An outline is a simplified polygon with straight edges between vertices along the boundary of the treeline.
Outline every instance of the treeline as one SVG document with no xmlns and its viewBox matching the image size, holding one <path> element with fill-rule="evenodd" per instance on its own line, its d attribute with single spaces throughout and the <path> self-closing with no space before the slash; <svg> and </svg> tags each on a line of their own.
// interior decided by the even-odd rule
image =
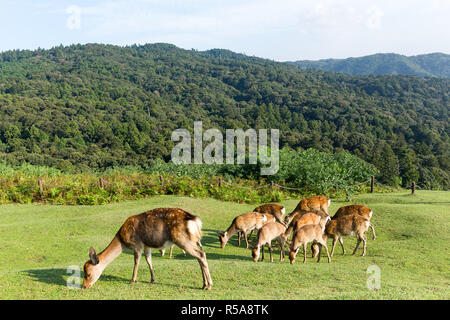
<svg viewBox="0 0 450 320">
<path fill-rule="evenodd" d="M 280 153 L 281 166 L 277 174 L 263 178 L 259 176 L 259 166 L 247 165 L 177 165 L 156 160 L 145 170 L 138 167 L 110 168 L 102 172 L 78 173 L 67 173 L 54 168 L 23 164 L 19 166 L 11 166 L 5 163 L 0 163 L 0 203 L 16 202 L 21 203 L 43 202 L 47 203 L 89 205 L 103 204 L 125 200 L 138 199 L 154 195 L 169 194 L 184 195 L 194 197 L 210 197 L 222 200 L 252 203 L 277 202 L 284 199 L 295 198 L 317 194 L 325 194 L 333 198 L 344 197 L 349 200 L 354 193 L 367 191 L 369 187 L 368 179 L 377 172 L 375 168 L 347 152 L 341 152 L 333 155 L 312 149 L 300 152 L 282 149 Z M 378 191 L 387 189 L 381 186 Z"/>
<path fill-rule="evenodd" d="M 224 130 L 228 128 L 280 128 L 281 146 L 296 150 L 316 149 L 331 154 L 346 150 L 378 168 L 377 180 L 386 185 L 408 185 L 415 180 L 422 188 L 439 189 L 450 189 L 449 95 L 450 80 L 407 76 L 353 76 L 321 71 L 303 71 L 293 66 L 238 54 L 225 50 L 212 50 L 204 52 L 185 50 L 165 44 L 122 47 L 107 45 L 89 44 L 57 47 L 49 50 L 10 51 L 0 54 L 0 159 L 11 165 L 19 165 L 24 162 L 72 173 L 99 171 L 114 167 L 133 166 L 148 170 L 156 158 L 168 162 L 174 144 L 170 139 L 172 130 L 179 128 L 192 129 L 194 120 L 202 120 L 204 129 L 217 128 Z"/>
</svg>

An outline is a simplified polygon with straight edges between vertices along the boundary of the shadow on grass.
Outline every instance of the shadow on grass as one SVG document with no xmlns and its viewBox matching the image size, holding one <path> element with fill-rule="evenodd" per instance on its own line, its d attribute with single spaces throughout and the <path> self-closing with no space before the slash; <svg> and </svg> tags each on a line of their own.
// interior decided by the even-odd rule
<svg viewBox="0 0 450 320">
<path fill-rule="evenodd" d="M 62 286 L 67 287 L 67 277 L 71 275 L 68 274 L 66 269 L 58 268 L 50 268 L 48 269 L 33 269 L 22 271 L 23 274 L 29 277 L 34 281 L 36 281 L 48 284 Z M 144 281 L 145 275 L 141 273 L 143 280 L 139 280 L 139 275 L 138 278 L 137 284 L 143 284 L 155 286 L 162 286 L 193 289 L 197 289 L 201 290 L 201 285 L 197 286 L 183 285 L 182 283 L 178 284 L 173 284 L 161 282 L 159 284 L 157 279 L 155 283 L 150 283 L 150 279 Z M 112 282 L 124 284 L 133 285 L 134 284 L 129 284 L 131 276 L 130 274 L 130 278 L 117 277 L 113 275 L 108 274 L 106 275 L 102 275 L 98 281 L 99 283 L 104 282 Z"/>
<path fill-rule="evenodd" d="M 38 281 L 44 283 L 57 285 L 66 286 L 67 285 L 66 280 L 67 276 L 71 276 L 67 273 L 67 269 L 55 268 L 51 268 L 47 269 L 33 269 L 22 271 L 22 273 L 29 277 L 31 277 L 34 281 Z"/>
<path fill-rule="evenodd" d="M 57 268 L 51 268 L 47 269 L 33 269 L 22 271 L 22 273 L 36 281 L 44 283 L 63 286 L 67 286 L 67 278 L 74 274 L 72 274 L 67 272 L 67 269 Z M 110 281 L 128 283 L 130 279 L 123 278 L 110 275 L 102 275 L 101 278 L 104 281 Z M 83 280 L 81 279 L 81 285 Z"/>
</svg>

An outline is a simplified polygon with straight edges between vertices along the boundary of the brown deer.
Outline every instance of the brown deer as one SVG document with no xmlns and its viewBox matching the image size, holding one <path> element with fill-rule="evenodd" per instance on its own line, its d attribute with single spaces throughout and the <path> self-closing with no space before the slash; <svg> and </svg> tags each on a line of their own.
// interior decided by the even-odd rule
<svg viewBox="0 0 450 320">
<path fill-rule="evenodd" d="M 291 246 L 289 250 L 289 255 L 290 263 L 293 264 L 295 263 L 295 258 L 301 245 L 303 248 L 304 258 L 303 263 L 306 263 L 306 249 L 309 242 L 317 243 L 319 246 L 319 256 L 317 262 L 320 262 L 321 253 L 322 247 L 325 247 L 329 264 L 331 261 L 326 242 L 327 237 L 324 233 L 323 227 L 318 224 L 306 224 L 295 230 Z"/>
<path fill-rule="evenodd" d="M 326 223 L 331 219 L 328 215 L 319 215 L 317 211 L 313 212 L 299 213 L 294 216 L 284 234 L 283 235 L 283 240 L 286 242 L 293 230 L 295 230 L 306 224 L 320 224 L 322 228 L 325 228 Z"/>
<path fill-rule="evenodd" d="M 226 244 L 233 234 L 237 232 L 241 232 L 244 236 L 246 244 L 246 248 L 248 248 L 248 241 L 247 234 L 254 229 L 259 230 L 265 223 L 269 222 L 269 218 L 274 219 L 274 217 L 270 215 L 263 214 L 256 212 L 251 212 L 235 217 L 233 220 L 229 228 L 225 231 L 218 231 L 219 235 L 219 240 L 221 244 L 221 248 L 224 248 Z M 240 235 L 238 239 L 240 246 Z"/>
<path fill-rule="evenodd" d="M 363 205 L 353 204 L 354 205 L 350 205 L 339 208 L 338 210 L 332 218 L 332 219 L 336 219 L 346 215 L 357 214 L 364 217 L 369 220 L 372 218 L 373 212 L 371 209 Z"/>
<path fill-rule="evenodd" d="M 373 234 L 373 239 L 375 239 L 375 231 L 373 226 L 368 219 L 364 217 L 357 214 L 353 214 L 349 215 L 345 215 L 339 218 L 333 219 L 326 225 L 325 232 L 326 236 L 333 239 L 331 254 L 333 256 L 336 243 L 339 239 L 343 252 L 345 255 L 345 250 L 342 237 L 351 235 L 356 233 L 357 239 L 357 243 L 355 248 L 352 254 L 355 254 L 359 246 L 361 241 L 363 241 L 363 251 L 362 256 L 365 256 L 366 252 L 366 248 L 367 240 L 365 234 L 369 227 L 371 227 Z"/>
<path fill-rule="evenodd" d="M 354 205 L 350 205 L 339 208 L 338 210 L 332 218 L 332 219 L 336 219 L 341 217 L 343 216 L 355 214 L 359 215 L 369 220 L 370 221 L 372 217 L 373 213 L 373 211 L 369 208 L 363 205 L 359 205 L 355 204 Z M 369 227 L 371 228 L 373 236 L 373 241 L 376 238 L 375 231 L 372 224 Z"/>
<path fill-rule="evenodd" d="M 269 214 L 275 217 L 275 219 L 279 222 L 284 225 L 285 223 L 283 219 L 283 215 L 285 214 L 285 210 L 284 206 L 277 204 L 269 203 L 271 204 L 265 204 L 258 207 L 253 210 L 253 212 L 257 212 L 265 214 Z"/>
<path fill-rule="evenodd" d="M 273 262 L 272 254 L 271 241 L 276 239 L 281 243 L 280 261 L 283 261 L 284 257 L 284 242 L 282 237 L 286 229 L 284 225 L 278 222 L 270 222 L 262 226 L 259 230 L 257 236 L 257 245 L 252 249 L 252 253 L 253 261 L 257 262 L 259 258 L 260 250 L 262 250 L 262 257 L 261 261 L 265 260 L 264 259 L 264 245 L 268 245 L 270 256 L 270 261 Z"/>
<path fill-rule="evenodd" d="M 289 224 L 295 214 L 300 213 L 305 213 L 313 211 L 322 211 L 329 216 L 328 208 L 331 202 L 332 201 L 325 196 L 321 195 L 319 195 L 306 198 L 302 199 L 296 207 L 290 214 L 285 217 L 285 223 Z"/>
<path fill-rule="evenodd" d="M 83 288 L 90 288 L 99 278 L 106 266 L 110 263 L 126 249 L 134 251 L 134 268 L 132 277 L 130 283 L 136 282 L 137 272 L 142 252 L 143 250 L 150 270 L 152 284 L 155 280 L 155 276 L 153 271 L 151 255 L 151 248 L 164 249 L 169 247 L 174 244 L 189 253 L 197 259 L 201 267 L 203 279 L 203 289 L 210 290 L 213 284 L 211 278 L 205 252 L 198 247 L 201 239 L 201 231 L 202 223 L 199 218 L 179 208 L 158 208 L 140 214 L 129 217 L 124 223 L 111 242 L 102 252 L 97 255 L 93 247 L 90 248 L 89 253 L 90 259 L 84 264 L 84 275 Z"/>
<path fill-rule="evenodd" d="M 273 221 L 277 221 L 281 223 L 286 226 L 284 221 L 283 220 L 283 215 L 285 214 L 285 210 L 284 206 L 277 204 L 272 203 L 268 204 L 265 204 L 255 208 L 252 212 L 257 212 L 265 214 L 268 217 L 268 221 L 266 223 Z M 238 232 L 239 238 L 238 242 L 240 247 L 240 239 L 244 237 L 243 232 Z M 248 236 L 249 239 L 253 233 L 254 229 L 253 228 Z"/>
</svg>

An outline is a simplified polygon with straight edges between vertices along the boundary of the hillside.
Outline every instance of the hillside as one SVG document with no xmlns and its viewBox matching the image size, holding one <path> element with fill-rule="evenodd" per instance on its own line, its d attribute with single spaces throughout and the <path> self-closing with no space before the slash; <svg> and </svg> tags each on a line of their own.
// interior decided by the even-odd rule
<svg viewBox="0 0 450 320">
<path fill-rule="evenodd" d="M 422 188 L 448 188 L 450 181 L 449 105 L 450 79 L 424 78 L 409 76 L 356 76 L 320 71 L 305 71 L 293 66 L 218 49 L 202 52 L 181 49 L 169 44 L 151 44 L 140 46 L 121 47 L 109 45 L 88 44 L 33 51 L 10 51 L 0 54 L 0 159 L 12 164 L 18 164 L 24 161 L 39 165 L 47 165 L 70 171 L 98 170 L 113 166 L 132 165 L 146 167 L 154 158 L 169 160 L 173 143 L 170 139 L 172 131 L 177 128 L 193 128 L 193 120 L 203 120 L 203 128 L 279 128 L 281 133 L 281 146 L 304 149 L 312 147 L 322 151 L 335 152 L 344 149 L 377 166 L 381 172 L 378 181 L 391 184 L 401 183 L 406 185 L 415 179 Z"/>
<path fill-rule="evenodd" d="M 315 61 L 307 60 L 303 60 L 287 63 L 292 64 L 304 69 L 311 68 L 339 72 L 354 75 L 379 75 L 383 74 L 400 75 L 414 75 L 422 77 L 428 76 L 435 77 L 450 78 L 450 55 L 440 53 L 436 53 L 413 56 L 407 56 L 391 53 L 386 54 L 377 54 L 355 58 L 339 59 L 326 59 Z"/>
</svg>

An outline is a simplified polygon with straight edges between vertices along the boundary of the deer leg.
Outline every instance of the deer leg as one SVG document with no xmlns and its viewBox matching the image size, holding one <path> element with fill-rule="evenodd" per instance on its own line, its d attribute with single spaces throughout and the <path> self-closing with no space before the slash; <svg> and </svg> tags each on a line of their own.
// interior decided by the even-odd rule
<svg viewBox="0 0 450 320">
<path fill-rule="evenodd" d="M 341 245 L 343 253 L 344 256 L 345 254 L 345 250 L 342 237 L 339 237 L 338 239 Z"/>
<path fill-rule="evenodd" d="M 373 236 L 373 240 L 377 239 L 376 238 L 375 231 L 374 227 L 372 223 L 369 224 L 371 225 L 369 225 L 372 231 Z"/>
<path fill-rule="evenodd" d="M 271 245 L 271 241 L 269 241 L 267 245 L 269 249 L 270 258 L 270 262 L 273 262 L 272 251 Z"/>
<path fill-rule="evenodd" d="M 312 258 L 315 258 L 319 252 L 320 249 L 319 249 L 317 244 L 313 243 L 311 246 L 312 254 Z"/>
<path fill-rule="evenodd" d="M 171 245 L 170 247 L 169 254 L 169 258 L 172 258 L 173 250 L 174 245 Z"/>
<path fill-rule="evenodd" d="M 240 247 L 241 238 L 242 234 L 241 232 L 238 232 L 238 246 Z"/>
<path fill-rule="evenodd" d="M 303 243 L 303 248 L 304 258 L 303 263 L 306 263 L 306 258 L 307 244 L 305 243 Z"/>
<path fill-rule="evenodd" d="M 140 261 L 142 250 L 138 249 L 134 249 L 134 265 L 133 274 L 130 283 L 135 283 L 136 281 L 138 269 Z"/>
<path fill-rule="evenodd" d="M 261 245 L 261 261 L 264 261 L 264 245 Z"/>
<path fill-rule="evenodd" d="M 152 265 L 152 263 L 151 248 L 145 248 L 144 253 L 144 254 L 146 258 L 147 264 L 148 264 L 151 276 L 151 283 L 155 282 L 155 277 Z"/>
<path fill-rule="evenodd" d="M 244 236 L 246 244 L 246 248 L 248 249 L 249 245 L 247 235 L 247 231 L 244 231 Z"/>
<path fill-rule="evenodd" d="M 331 261 L 331 260 L 329 252 L 327 247 L 327 243 L 324 239 L 322 243 L 321 241 L 321 246 L 320 250 L 323 247 L 325 247 L 326 255 L 327 253 L 328 263 L 332 262 Z M 318 254 L 320 255 L 320 253 Z M 319 257 L 320 260 L 320 256 Z"/>
<path fill-rule="evenodd" d="M 360 244 L 361 240 L 360 236 L 358 236 L 357 243 L 355 248 L 352 254 L 354 255 L 356 252 Z"/>
<path fill-rule="evenodd" d="M 364 234 L 361 237 L 363 241 L 363 251 L 362 256 L 365 256 L 366 255 L 366 251 L 367 239 Z"/>
<path fill-rule="evenodd" d="M 337 242 L 337 238 L 335 236 L 333 239 L 332 245 L 331 256 L 333 256 L 335 248 L 336 242 Z"/>
<path fill-rule="evenodd" d="M 280 238 L 281 251 L 280 254 L 280 262 L 284 260 L 285 256 L 284 247 L 284 242 L 282 238 Z"/>
<path fill-rule="evenodd" d="M 213 284 L 212 281 L 210 274 L 205 252 L 192 244 L 188 241 L 184 242 L 177 242 L 176 244 L 182 249 L 197 259 L 201 268 L 202 272 L 203 282 L 203 289 L 205 290 L 209 290 L 211 289 Z"/>
<path fill-rule="evenodd" d="M 319 247 L 319 251 L 318 253 L 319 257 L 317 258 L 317 262 L 320 262 L 320 257 L 322 254 L 322 245 L 318 245 Z M 317 245 L 314 246 L 317 247 Z M 313 246 L 312 246 L 313 248 L 315 247 Z M 314 254 L 313 257 L 314 259 Z"/>
</svg>

